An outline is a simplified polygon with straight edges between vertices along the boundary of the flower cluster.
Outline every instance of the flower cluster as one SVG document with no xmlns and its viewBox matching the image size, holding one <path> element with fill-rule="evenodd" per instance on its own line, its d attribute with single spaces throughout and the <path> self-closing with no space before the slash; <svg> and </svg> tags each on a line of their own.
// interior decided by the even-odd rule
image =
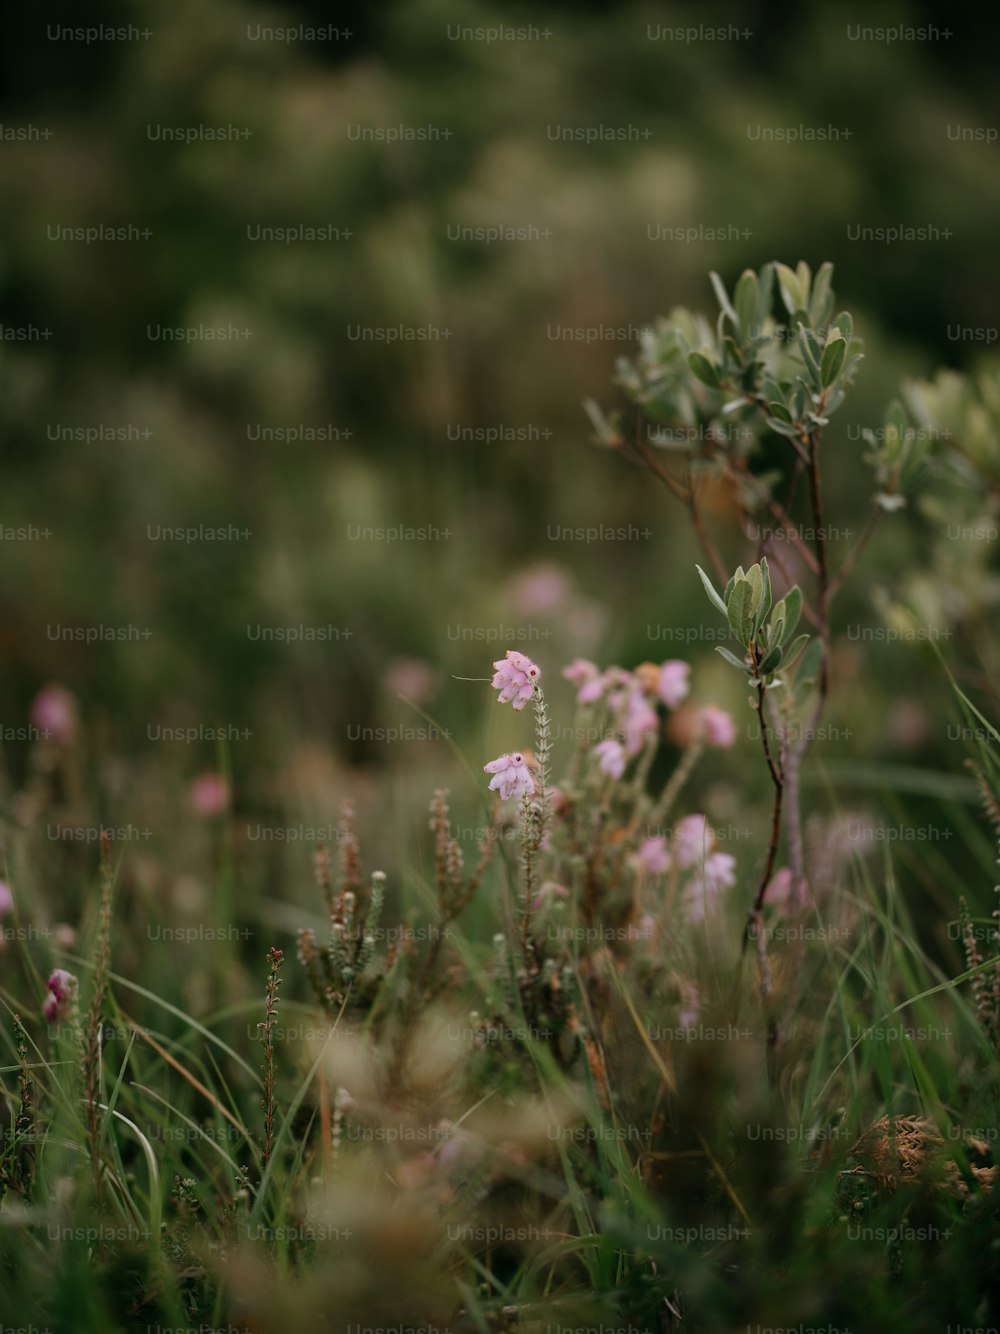
<svg viewBox="0 0 1000 1334">
<path fill-rule="evenodd" d="M 521 710 L 534 695 L 539 708 L 541 670 L 529 657 L 515 650 L 508 650 L 506 657 L 494 662 L 495 674 L 492 681 L 492 688 L 499 690 L 498 703 L 511 703 L 516 712 Z M 535 785 L 526 756 L 519 751 L 502 755 L 484 766 L 484 772 L 492 775 L 488 790 L 498 791 L 502 801 L 513 797 L 529 797 L 535 793 Z"/>
<path fill-rule="evenodd" d="M 680 820 L 673 832 L 671 841 L 662 835 L 645 838 L 635 854 L 635 865 L 647 875 L 654 876 L 673 871 L 694 873 L 685 887 L 684 900 L 691 921 L 703 921 L 707 910 L 717 893 L 735 884 L 735 860 L 731 855 L 718 851 L 716 836 L 704 814 L 693 814 Z"/>
<path fill-rule="evenodd" d="M 521 751 L 503 755 L 484 766 L 484 771 L 493 775 L 488 789 L 499 791 L 501 799 L 506 800 L 513 796 L 531 796 L 536 789 L 525 756 Z"/>
<path fill-rule="evenodd" d="M 581 741 L 558 788 L 547 780 L 548 726 L 537 666 L 523 654 L 513 651 L 496 663 L 492 687 L 517 710 L 534 697 L 538 734 L 535 753 L 507 752 L 483 767 L 491 777 L 489 788 L 503 799 L 524 798 L 525 873 L 543 877 L 531 883 L 527 912 L 558 913 L 580 911 L 586 920 L 618 914 L 622 939 L 654 944 L 659 926 L 658 912 L 666 912 L 677 890 L 682 914 L 691 923 L 704 922 L 720 894 L 735 884 L 736 858 L 720 850 L 717 837 L 704 813 L 680 818 L 669 832 L 653 835 L 652 828 L 663 828 L 697 757 L 704 747 L 727 748 L 736 741 L 736 727 L 731 715 L 713 706 L 685 707 L 691 688 L 689 664 L 678 660 L 642 663 L 632 671 L 614 665 L 603 670 L 587 659 L 575 659 L 562 673 L 575 688 L 579 712 L 575 734 Z M 658 796 L 648 788 L 665 715 L 682 709 L 668 732 L 673 739 L 683 738 L 684 757 Z M 583 828 L 602 829 L 603 851 L 591 864 L 586 883 L 580 883 L 580 839 Z M 648 885 L 660 876 L 668 879 L 656 902 L 645 901 Z M 535 857 L 543 853 L 548 860 L 536 871 Z M 622 782 L 631 767 L 634 776 Z"/>
<path fill-rule="evenodd" d="M 499 690 L 498 700 L 501 704 L 511 702 L 514 709 L 519 712 L 532 697 L 541 675 L 539 667 L 527 656 L 515 650 L 508 650 L 506 658 L 494 661 L 495 674 L 492 681 L 492 688 Z"/>
<path fill-rule="evenodd" d="M 696 814 L 681 820 L 674 833 L 674 854 L 681 869 L 695 871 L 684 892 L 684 900 L 691 921 L 703 921 L 715 898 L 721 890 L 732 887 L 735 882 L 735 858 L 729 854 L 718 851 L 716 836 L 704 815 Z"/>
</svg>

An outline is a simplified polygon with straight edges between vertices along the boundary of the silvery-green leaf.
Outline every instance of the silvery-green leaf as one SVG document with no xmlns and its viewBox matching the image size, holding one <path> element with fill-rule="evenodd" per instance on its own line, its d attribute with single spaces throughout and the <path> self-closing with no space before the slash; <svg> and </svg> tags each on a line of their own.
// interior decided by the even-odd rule
<svg viewBox="0 0 1000 1334">
<path fill-rule="evenodd" d="M 726 605 L 715 589 L 711 581 L 705 572 L 700 566 L 696 565 L 696 569 L 700 577 L 709 599 L 712 603 L 724 616 L 728 615 Z"/>
<path fill-rule="evenodd" d="M 709 276 L 721 309 L 737 328 L 739 323 L 737 314 L 731 303 L 725 287 L 717 273 L 712 271 Z"/>
<path fill-rule="evenodd" d="M 688 357 L 688 364 L 691 371 L 699 381 L 714 389 L 720 388 L 720 382 L 718 374 L 715 368 L 704 355 L 698 352 L 691 352 Z"/>
<path fill-rule="evenodd" d="M 738 319 L 738 328 L 744 340 L 751 338 L 757 329 L 759 289 L 757 276 L 752 270 L 746 269 L 737 282 L 734 294 L 734 304 Z"/>
<path fill-rule="evenodd" d="M 782 600 L 782 612 L 785 622 L 781 640 L 782 645 L 786 645 L 794 632 L 800 619 L 802 603 L 802 592 L 796 584 L 787 592 Z"/>
<path fill-rule="evenodd" d="M 762 558 L 760 564 L 762 579 L 762 595 L 754 617 L 753 630 L 755 635 L 759 633 L 760 629 L 766 620 L 772 605 L 772 591 L 770 575 L 766 558 Z"/>
<path fill-rule="evenodd" d="M 822 386 L 827 387 L 834 383 L 840 373 L 846 358 L 847 342 L 841 337 L 835 337 L 827 346 L 823 353 L 821 369 Z"/>
<path fill-rule="evenodd" d="M 747 663 L 737 658 L 730 650 L 723 646 L 716 646 L 716 651 L 729 663 L 743 673 L 748 671 Z"/>
<path fill-rule="evenodd" d="M 759 664 L 758 671 L 759 676 L 763 677 L 768 675 L 777 669 L 782 660 L 782 648 L 776 644 L 764 657 Z"/>
<path fill-rule="evenodd" d="M 802 652 L 811 637 L 807 634 L 803 634 L 796 638 L 787 651 L 784 658 L 784 663 L 787 668 L 791 667 Z M 819 645 L 822 651 L 822 643 L 818 640 L 813 641 Z"/>
<path fill-rule="evenodd" d="M 793 315 L 805 305 L 805 298 L 797 275 L 786 266 L 776 262 L 774 267 L 779 283 L 782 299 L 789 313 Z"/>
<path fill-rule="evenodd" d="M 727 607 L 729 624 L 741 645 L 746 647 L 749 643 L 752 620 L 751 611 L 753 588 L 748 579 L 737 580 L 730 596 Z"/>
<path fill-rule="evenodd" d="M 823 659 L 823 645 L 820 639 L 816 638 L 811 640 L 802 658 L 797 675 L 796 682 L 797 686 L 804 686 L 815 680 L 818 675 Z"/>
<path fill-rule="evenodd" d="M 826 262 L 821 265 L 814 279 L 809 300 L 809 312 L 812 325 L 816 328 L 821 328 L 828 318 L 829 314 L 826 308 L 830 303 L 833 266 L 831 262 Z"/>
</svg>

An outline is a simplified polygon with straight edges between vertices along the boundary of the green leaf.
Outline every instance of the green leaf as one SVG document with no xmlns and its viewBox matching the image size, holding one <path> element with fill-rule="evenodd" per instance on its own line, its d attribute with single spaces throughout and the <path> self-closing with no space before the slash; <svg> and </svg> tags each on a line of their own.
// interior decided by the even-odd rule
<svg viewBox="0 0 1000 1334">
<path fill-rule="evenodd" d="M 734 304 L 738 319 L 738 328 L 742 338 L 748 340 L 759 333 L 758 314 L 759 286 L 756 274 L 748 268 L 743 273 L 737 283 L 734 294 Z"/>
<path fill-rule="evenodd" d="M 795 438 L 800 434 L 794 425 L 782 421 L 775 417 L 768 416 L 765 418 L 768 428 L 778 434 L 792 438 Z"/>
<path fill-rule="evenodd" d="M 727 608 L 729 624 L 742 646 L 747 647 L 750 640 L 752 621 L 751 607 L 753 596 L 753 588 L 748 579 L 737 580 L 731 593 Z"/>
<path fill-rule="evenodd" d="M 802 595 L 800 588 L 796 585 L 787 592 L 779 605 L 784 618 L 784 626 L 781 637 L 781 645 L 786 645 L 797 626 L 801 615 Z M 775 608 L 775 617 L 779 609 Z"/>
<path fill-rule="evenodd" d="M 752 589 L 751 612 L 755 618 L 762 601 L 764 584 L 763 572 L 759 563 L 751 567 L 747 572 L 747 578 L 751 585 Z"/>
<path fill-rule="evenodd" d="M 803 308 L 808 303 L 811 284 L 811 271 L 809 266 L 804 260 L 800 260 L 797 265 L 796 270 L 796 275 L 799 281 L 803 297 Z"/>
<path fill-rule="evenodd" d="M 730 650 L 723 646 L 716 646 L 716 651 L 729 663 L 743 673 L 747 673 L 749 668 L 747 663 L 737 658 Z"/>
<path fill-rule="evenodd" d="M 709 276 L 721 309 L 734 325 L 738 327 L 739 321 L 736 313 L 730 301 L 724 285 L 718 274 L 712 270 Z"/>
<path fill-rule="evenodd" d="M 849 342 L 853 334 L 853 319 L 849 312 L 844 311 L 838 314 L 834 321 L 834 325 L 839 328 L 845 340 Z"/>
<path fill-rule="evenodd" d="M 760 287 L 758 303 L 757 321 L 759 325 L 763 325 L 764 321 L 770 316 L 772 308 L 774 284 L 774 266 L 772 262 L 768 262 L 760 271 Z"/>
<path fill-rule="evenodd" d="M 838 335 L 827 344 L 822 357 L 821 374 L 822 384 L 825 389 L 835 382 L 843 366 L 846 357 L 847 347 L 846 341 Z"/>
<path fill-rule="evenodd" d="M 762 595 L 753 621 L 753 633 L 757 636 L 771 609 L 773 599 L 770 575 L 766 558 L 762 557 L 760 564 L 762 579 Z"/>
<path fill-rule="evenodd" d="M 721 388 L 718 373 L 710 361 L 702 354 L 698 352 L 691 352 L 688 357 L 688 364 L 691 371 L 699 381 L 712 388 L 717 389 Z"/>
<path fill-rule="evenodd" d="M 833 269 L 833 264 L 828 261 L 821 265 L 814 279 L 809 301 L 809 313 L 811 322 L 814 328 L 822 328 L 829 317 L 828 306 L 832 304 L 830 300 Z"/>
<path fill-rule="evenodd" d="M 814 335 L 801 322 L 798 327 L 798 339 L 800 348 L 806 368 L 816 385 L 820 387 L 821 379 L 821 365 L 819 345 Z"/>
<path fill-rule="evenodd" d="M 792 423 L 792 418 L 790 413 L 783 403 L 776 401 L 771 401 L 768 405 L 771 415 L 781 421 L 790 424 Z"/>
<path fill-rule="evenodd" d="M 797 275 L 788 267 L 780 263 L 775 263 L 774 267 L 778 280 L 783 301 L 790 315 L 794 315 L 796 311 L 805 308 L 805 297 Z"/>
<path fill-rule="evenodd" d="M 762 677 L 770 674 L 774 672 L 782 661 L 782 648 L 776 644 L 766 655 L 760 663 L 758 667 L 758 675 Z"/>
<path fill-rule="evenodd" d="M 715 589 L 711 581 L 703 569 L 697 564 L 696 569 L 700 577 L 707 595 L 714 606 L 720 611 L 723 616 L 728 616 L 727 607 L 725 603 Z"/>
<path fill-rule="evenodd" d="M 742 565 L 739 565 L 736 570 L 727 583 L 723 595 L 723 599 L 727 606 L 733 589 L 737 581 L 745 577 Z"/>
<path fill-rule="evenodd" d="M 791 667 L 799 656 L 811 638 L 808 634 L 802 634 L 791 645 L 788 649 L 784 659 L 786 667 Z M 822 652 L 822 644 L 820 640 L 816 640 L 813 642 L 819 645 Z"/>
</svg>

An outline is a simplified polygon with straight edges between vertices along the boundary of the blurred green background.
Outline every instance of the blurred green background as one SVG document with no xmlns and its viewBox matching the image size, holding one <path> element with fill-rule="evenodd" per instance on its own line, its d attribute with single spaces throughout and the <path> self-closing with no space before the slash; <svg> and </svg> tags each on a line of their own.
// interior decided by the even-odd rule
<svg viewBox="0 0 1000 1334">
<path fill-rule="evenodd" d="M 685 516 L 637 467 L 594 445 L 581 400 L 615 404 L 614 359 L 633 353 L 638 328 L 680 303 L 715 314 L 708 269 L 732 284 L 746 265 L 832 259 L 839 306 L 852 310 L 868 354 L 857 386 L 826 437 L 830 524 L 859 531 L 873 490 L 858 433 L 878 424 L 902 377 L 980 365 L 984 344 L 951 333 L 996 322 L 998 146 L 957 132 L 1000 125 L 990 50 L 997 25 L 968 3 L 941 14 L 928 5 L 747 6 L 727 14 L 697 6 L 443 3 L 270 6 L 178 0 L 174 4 L 18 7 L 5 18 L 0 156 L 0 428 L 4 530 L 33 525 L 50 537 L 4 541 L 0 577 L 0 679 L 6 728 L 17 727 L 43 684 L 59 681 L 76 695 L 87 748 L 74 802 L 112 824 L 147 821 L 162 857 L 188 812 L 183 784 L 221 763 L 232 770 L 235 809 L 250 820 L 334 819 L 339 797 L 353 791 L 390 867 L 434 783 L 456 780 L 471 811 L 476 799 L 444 736 L 387 737 L 377 729 L 429 727 L 398 695 L 414 697 L 477 768 L 498 751 L 517 720 L 495 720 L 486 688 L 451 678 L 488 676 L 490 660 L 514 643 L 540 660 L 560 711 L 571 697 L 557 670 L 577 654 L 626 663 L 680 656 L 692 660 L 696 698 L 744 710 L 743 689 L 706 645 L 665 638 L 706 618 Z M 914 645 L 847 644 L 828 720 L 849 734 L 828 753 L 959 775 L 965 748 L 946 734 L 954 714 L 943 675 Z M 881 624 L 885 606 L 934 565 L 935 531 L 917 505 L 884 524 L 834 626 Z M 949 659 L 984 708 L 994 699 L 978 630 L 996 613 L 996 558 L 976 538 L 951 561 L 971 573 L 967 587 L 935 601 Z M 747 739 L 705 769 L 702 799 L 719 820 L 738 810 L 740 781 L 761 771 L 755 744 Z M 851 40 L 850 25 L 937 24 L 938 41 Z M 52 40 L 51 25 L 148 27 L 135 41 Z M 941 239 L 892 244 L 850 239 L 854 227 L 935 226 Z M 250 532 L 232 541 L 151 541 L 150 530 L 202 525 Z M 123 642 L 68 642 L 51 628 L 129 627 L 152 635 Z M 227 746 L 158 740 L 161 727 L 231 728 Z M 253 37 L 258 27 L 335 24 L 340 35 L 279 41 Z M 449 335 L 427 341 L 360 341 L 357 329 L 432 327 Z M 59 228 L 130 227 L 152 234 L 125 241 L 67 241 Z M 202 326 L 250 330 L 249 337 L 167 342 L 157 330 Z M 330 240 L 254 241 L 258 227 L 336 228 Z M 836 128 L 834 142 L 765 142 L 759 129 Z M 750 30 L 726 40 L 669 40 L 663 30 L 708 24 Z M 25 779 L 32 742 L 4 743 L 9 796 Z M 327 642 L 266 641 L 255 628 L 334 627 Z M 529 40 L 463 40 L 456 29 L 534 24 Z M 629 541 L 567 541 L 563 528 L 634 525 Z M 400 526 L 436 530 L 432 540 L 371 541 L 357 531 Z M 433 126 L 432 138 L 386 143 L 365 129 Z M 527 238 L 485 243 L 459 229 L 527 228 Z M 942 850 L 901 851 L 925 880 Z M 937 811 L 943 791 L 968 798 L 959 782 L 911 798 Z M 565 141 L 559 127 L 625 137 Z M 696 229 L 701 240 L 662 239 L 673 229 Z M 196 135 L 192 143 L 165 140 L 163 127 Z"/>
</svg>

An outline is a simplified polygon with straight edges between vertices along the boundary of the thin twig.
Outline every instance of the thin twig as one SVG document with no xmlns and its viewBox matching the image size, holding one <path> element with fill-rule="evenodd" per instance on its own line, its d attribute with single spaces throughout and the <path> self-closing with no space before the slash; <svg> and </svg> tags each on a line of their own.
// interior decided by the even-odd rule
<svg viewBox="0 0 1000 1334">
<path fill-rule="evenodd" d="M 874 508 L 870 514 L 863 530 L 857 541 L 846 557 L 841 567 L 829 582 L 828 591 L 828 600 L 832 601 L 833 598 L 847 580 L 878 527 L 883 513 L 880 508 Z"/>
</svg>

